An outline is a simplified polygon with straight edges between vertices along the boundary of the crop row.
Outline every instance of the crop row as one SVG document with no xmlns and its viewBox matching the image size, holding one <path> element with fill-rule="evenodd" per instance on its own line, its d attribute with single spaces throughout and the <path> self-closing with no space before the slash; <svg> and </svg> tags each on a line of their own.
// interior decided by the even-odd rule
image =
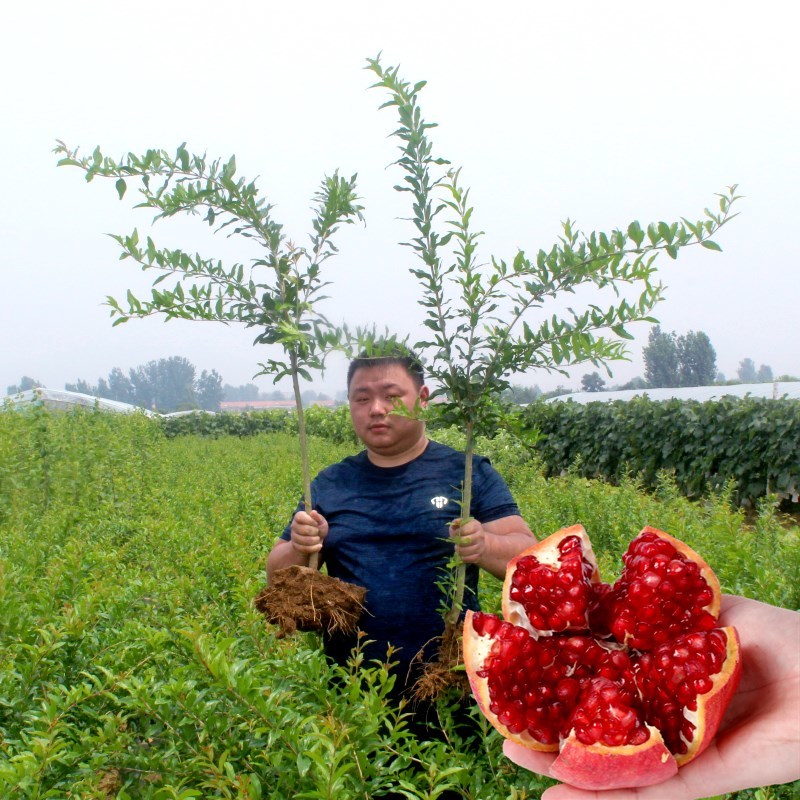
<svg viewBox="0 0 800 800">
<path fill-rule="evenodd" d="M 796 500 L 800 489 L 800 400 L 727 397 L 717 401 L 652 401 L 646 398 L 583 405 L 567 402 L 532 404 L 509 417 L 535 436 L 534 449 L 547 475 L 558 475 L 569 469 L 583 476 L 618 483 L 626 476 L 634 475 L 644 488 L 655 490 L 664 471 L 671 473 L 680 492 L 693 499 L 732 484 L 736 502 L 751 506 L 769 494 Z M 239 414 L 193 415 L 163 420 L 167 435 L 244 436 L 273 431 L 296 432 L 296 418 L 291 411 L 268 411 Z M 338 444 L 355 442 L 346 407 L 330 410 L 312 406 L 307 413 L 309 432 Z M 434 417 L 430 429 L 438 432 Z"/>
</svg>

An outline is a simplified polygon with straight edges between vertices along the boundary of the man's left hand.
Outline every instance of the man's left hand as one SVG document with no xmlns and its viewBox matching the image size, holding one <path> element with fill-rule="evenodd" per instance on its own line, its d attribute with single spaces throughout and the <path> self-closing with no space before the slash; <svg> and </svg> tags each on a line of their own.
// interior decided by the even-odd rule
<svg viewBox="0 0 800 800">
<path fill-rule="evenodd" d="M 481 559 L 486 549 L 486 532 L 480 522 L 472 518 L 464 520 L 459 519 L 452 522 L 449 529 L 450 537 L 456 542 L 456 552 L 464 563 L 476 563 Z"/>
</svg>

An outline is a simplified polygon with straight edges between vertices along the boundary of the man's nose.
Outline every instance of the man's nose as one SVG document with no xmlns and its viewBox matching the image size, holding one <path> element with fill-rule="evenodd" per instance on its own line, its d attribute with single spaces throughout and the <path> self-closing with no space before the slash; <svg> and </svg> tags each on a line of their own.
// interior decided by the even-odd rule
<svg viewBox="0 0 800 800">
<path fill-rule="evenodd" d="M 370 410 L 370 414 L 374 416 L 383 416 L 388 413 L 387 406 L 386 402 L 381 398 L 375 398 L 371 403 Z"/>
</svg>

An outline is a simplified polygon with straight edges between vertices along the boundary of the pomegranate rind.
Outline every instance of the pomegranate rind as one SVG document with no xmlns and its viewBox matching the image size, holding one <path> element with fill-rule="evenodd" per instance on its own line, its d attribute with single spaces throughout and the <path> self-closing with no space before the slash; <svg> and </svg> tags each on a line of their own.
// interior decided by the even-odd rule
<svg viewBox="0 0 800 800">
<path fill-rule="evenodd" d="M 497 717 L 490 709 L 490 693 L 488 680 L 479 674 L 487 658 L 490 654 L 495 639 L 491 636 L 479 634 L 475 629 L 473 622 L 474 612 L 467 609 L 464 622 L 462 643 L 464 663 L 471 689 L 481 711 L 497 731 L 505 738 L 531 749 L 541 751 L 558 751 L 558 743 L 544 744 L 536 740 L 526 731 L 513 733 L 499 721 Z"/>
<path fill-rule="evenodd" d="M 511 599 L 512 583 L 515 571 L 519 562 L 531 556 L 535 557 L 539 563 L 557 572 L 561 563 L 559 545 L 570 536 L 576 536 L 580 541 L 582 557 L 592 566 L 592 574 L 587 583 L 587 593 L 590 593 L 590 584 L 601 582 L 596 560 L 589 537 L 582 525 L 578 524 L 559 530 L 520 553 L 510 561 L 507 567 L 502 593 L 502 616 L 506 621 L 526 629 L 535 637 L 553 635 L 556 631 L 537 628 L 532 625 L 525 607 L 518 601 Z M 570 626 L 566 632 L 585 630 L 589 629 L 588 611 L 585 623 L 582 627 Z"/>
<path fill-rule="evenodd" d="M 727 651 L 726 658 L 720 671 L 712 676 L 713 685 L 710 691 L 697 697 L 697 711 L 683 710 L 684 717 L 695 725 L 693 741 L 687 742 L 688 748 L 687 753 L 676 756 L 677 766 L 683 766 L 701 754 L 711 743 L 720 725 L 726 709 L 739 684 L 742 672 L 741 645 L 737 630 L 732 626 L 720 628 L 727 634 Z"/>
<path fill-rule="evenodd" d="M 587 746 L 581 743 L 572 731 L 561 744 L 560 753 L 549 769 L 551 776 L 574 787 L 587 790 L 607 790 L 642 787 L 660 783 L 674 776 L 678 770 L 678 764 L 664 743 L 659 730 L 647 725 L 650 735 L 647 741 L 640 745 L 625 745 L 612 748 L 597 744 Z"/>
</svg>

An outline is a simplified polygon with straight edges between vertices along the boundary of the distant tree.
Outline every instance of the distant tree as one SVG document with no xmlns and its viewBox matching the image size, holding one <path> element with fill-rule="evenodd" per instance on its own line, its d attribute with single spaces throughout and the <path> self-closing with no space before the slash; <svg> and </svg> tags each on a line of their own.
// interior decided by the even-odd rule
<svg viewBox="0 0 800 800">
<path fill-rule="evenodd" d="M 157 407 L 162 411 L 184 410 L 198 407 L 195 392 L 196 369 L 188 359 L 176 356 L 166 359 L 161 359 L 157 362 L 158 390 Z"/>
<path fill-rule="evenodd" d="M 312 389 L 307 389 L 302 391 L 301 396 L 303 402 L 307 404 L 312 402 L 318 399 L 318 395 L 316 391 Z"/>
<path fill-rule="evenodd" d="M 777 377 L 775 381 L 782 382 L 790 382 L 799 381 L 800 379 L 799 377 L 788 374 L 782 374 Z"/>
<path fill-rule="evenodd" d="M 542 396 L 542 391 L 538 385 L 531 386 L 513 385 L 501 394 L 502 398 L 510 403 L 523 404 L 532 403 Z"/>
<path fill-rule="evenodd" d="M 774 380 L 772 368 L 768 365 L 763 364 L 758 368 L 757 379 L 758 382 L 771 382 Z"/>
<path fill-rule="evenodd" d="M 716 376 L 716 353 L 707 334 L 701 331 L 690 331 L 686 334 L 679 336 L 674 332 L 670 333 L 663 332 L 659 325 L 650 330 L 648 343 L 643 349 L 646 377 L 649 385 L 655 388 L 685 386 L 701 386 L 714 384 Z"/>
<path fill-rule="evenodd" d="M 82 379 L 78 379 L 75 383 L 65 383 L 65 390 L 94 396 L 97 396 L 97 387 L 90 384 L 86 381 Z"/>
<path fill-rule="evenodd" d="M 582 390 L 586 392 L 599 392 L 603 390 L 605 386 L 605 381 L 597 371 L 588 374 L 584 374 L 582 378 L 581 385 Z"/>
<path fill-rule="evenodd" d="M 745 358 L 740 362 L 737 372 L 740 383 L 753 383 L 757 381 L 757 372 L 755 364 L 751 358 Z"/>
<path fill-rule="evenodd" d="M 95 393 L 96 396 L 102 398 L 113 399 L 111 396 L 111 390 L 108 382 L 102 377 L 98 379 L 98 384 Z"/>
<path fill-rule="evenodd" d="M 138 366 L 129 370 L 129 378 L 132 386 L 133 400 L 134 404 L 143 408 L 154 409 L 157 407 L 156 401 L 158 377 L 156 365 L 157 361 L 152 361 L 147 364 Z"/>
<path fill-rule="evenodd" d="M 632 379 L 626 383 L 618 387 L 621 390 L 642 390 L 648 388 L 648 383 L 641 376 L 637 376 Z"/>
<path fill-rule="evenodd" d="M 288 395 L 284 392 L 276 389 L 269 393 L 267 399 L 275 401 L 284 401 L 290 399 Z"/>
<path fill-rule="evenodd" d="M 725 385 L 727 381 L 726 375 L 719 370 L 716 375 L 714 383 L 718 385 Z"/>
<path fill-rule="evenodd" d="M 223 400 L 228 401 L 249 401 L 258 400 L 260 396 L 258 387 L 253 383 L 237 386 L 233 386 L 226 383 L 223 387 Z"/>
<path fill-rule="evenodd" d="M 679 386 L 705 386 L 713 384 L 716 376 L 716 353 L 707 334 L 701 331 L 690 331 L 686 334 L 678 337 L 676 343 L 678 362 Z"/>
<path fill-rule="evenodd" d="M 643 354 L 645 365 L 645 376 L 649 386 L 657 388 L 678 386 L 680 381 L 679 370 L 678 350 L 675 333 L 663 333 L 659 325 L 650 330 L 647 344 L 643 349 Z"/>
<path fill-rule="evenodd" d="M 203 370 L 195 385 L 195 394 L 198 406 L 202 409 L 209 411 L 218 411 L 223 397 L 222 380 L 221 376 L 213 368 L 210 372 Z"/>
<path fill-rule="evenodd" d="M 11 395 L 43 386 L 41 382 L 28 376 L 22 376 L 18 385 L 11 385 L 7 387 L 7 395 Z"/>
<path fill-rule="evenodd" d="M 125 375 L 119 367 L 114 367 L 109 374 L 108 385 L 111 399 L 122 402 L 129 403 L 133 403 L 134 392 L 132 383 L 128 376 Z"/>
</svg>

